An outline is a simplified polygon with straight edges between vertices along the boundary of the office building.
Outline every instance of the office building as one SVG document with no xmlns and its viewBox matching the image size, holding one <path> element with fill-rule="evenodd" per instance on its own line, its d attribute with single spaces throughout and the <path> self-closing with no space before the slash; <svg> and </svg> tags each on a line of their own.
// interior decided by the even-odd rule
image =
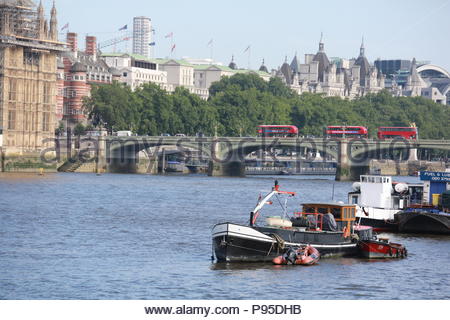
<svg viewBox="0 0 450 320">
<path fill-rule="evenodd" d="M 152 41 L 152 31 L 151 20 L 150 18 L 141 16 L 142 17 L 135 17 L 133 24 L 133 54 L 136 54 L 151 58 L 152 57 L 150 44 Z"/>
</svg>

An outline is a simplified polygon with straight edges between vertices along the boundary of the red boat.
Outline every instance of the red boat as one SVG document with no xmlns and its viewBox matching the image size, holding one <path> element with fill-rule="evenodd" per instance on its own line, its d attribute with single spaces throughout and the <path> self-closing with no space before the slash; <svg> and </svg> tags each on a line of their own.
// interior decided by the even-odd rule
<svg viewBox="0 0 450 320">
<path fill-rule="evenodd" d="M 295 265 L 301 265 L 308 266 L 316 264 L 320 258 L 320 254 L 318 250 L 311 246 L 305 246 L 307 247 L 300 248 L 296 250 L 291 248 L 285 254 L 274 259 L 273 263 L 277 265 L 286 265 L 290 264 Z"/>
<path fill-rule="evenodd" d="M 360 241 L 358 245 L 361 253 L 363 257 L 370 259 L 385 259 L 406 258 L 408 253 L 406 249 L 403 245 L 389 242 L 389 239 L 380 239 L 377 240 Z"/>
</svg>

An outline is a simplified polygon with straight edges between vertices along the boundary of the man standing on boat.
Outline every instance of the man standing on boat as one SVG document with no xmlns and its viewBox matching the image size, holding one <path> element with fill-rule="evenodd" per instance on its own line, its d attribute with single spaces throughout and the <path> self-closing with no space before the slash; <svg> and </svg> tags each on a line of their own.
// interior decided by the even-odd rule
<svg viewBox="0 0 450 320">
<path fill-rule="evenodd" d="M 323 230 L 326 231 L 330 231 L 334 232 L 338 230 L 337 224 L 333 214 L 329 213 L 328 213 L 323 216 Z"/>
</svg>

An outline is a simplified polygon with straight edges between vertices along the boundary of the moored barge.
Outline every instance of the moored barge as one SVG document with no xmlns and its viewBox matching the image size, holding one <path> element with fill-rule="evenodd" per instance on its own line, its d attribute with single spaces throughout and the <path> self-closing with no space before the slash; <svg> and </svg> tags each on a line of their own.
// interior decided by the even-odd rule
<svg viewBox="0 0 450 320">
<path fill-rule="evenodd" d="M 263 207 L 268 204 L 273 204 L 269 201 L 274 197 L 279 197 L 283 196 L 294 197 L 295 193 L 281 191 L 277 182 L 272 191 L 266 196 L 258 201 L 258 204 L 251 213 L 248 225 L 244 225 L 227 222 L 218 224 L 212 228 L 213 253 L 217 262 L 271 262 L 275 258 L 285 253 L 291 248 L 297 248 L 310 245 L 320 252 L 321 257 L 336 256 L 358 256 L 358 239 L 373 238 L 372 231 L 359 234 L 354 228 L 355 224 L 356 205 L 332 203 L 316 203 L 304 204 L 302 212 L 297 212 L 289 216 L 286 207 L 282 207 L 284 216 L 276 218 L 270 217 L 263 223 L 258 223 Z"/>
</svg>

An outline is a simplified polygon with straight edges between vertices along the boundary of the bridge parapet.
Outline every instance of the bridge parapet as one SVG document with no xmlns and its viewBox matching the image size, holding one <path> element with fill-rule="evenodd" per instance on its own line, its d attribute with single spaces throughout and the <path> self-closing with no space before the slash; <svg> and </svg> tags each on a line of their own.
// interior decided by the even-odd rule
<svg viewBox="0 0 450 320">
<path fill-rule="evenodd" d="M 369 165 L 370 155 L 377 151 L 388 150 L 400 150 L 429 149 L 450 150 L 450 140 L 406 140 L 400 139 L 388 140 L 366 139 L 333 139 L 311 138 L 273 138 L 251 137 L 153 137 L 149 136 L 139 137 L 109 137 L 99 137 L 102 141 L 104 148 L 99 148 L 98 157 L 100 165 L 109 164 L 120 159 L 127 163 L 139 161 L 138 152 L 147 151 L 151 148 L 161 148 L 165 146 L 176 146 L 180 151 L 189 153 L 193 150 L 197 150 L 199 154 L 210 160 L 210 175 L 215 176 L 244 176 L 245 157 L 252 152 L 259 150 L 266 150 L 282 148 L 300 151 L 305 149 L 314 150 L 338 160 L 338 180 L 348 180 L 357 179 L 361 173 L 366 173 Z M 157 155 L 147 155 L 157 162 Z"/>
</svg>

